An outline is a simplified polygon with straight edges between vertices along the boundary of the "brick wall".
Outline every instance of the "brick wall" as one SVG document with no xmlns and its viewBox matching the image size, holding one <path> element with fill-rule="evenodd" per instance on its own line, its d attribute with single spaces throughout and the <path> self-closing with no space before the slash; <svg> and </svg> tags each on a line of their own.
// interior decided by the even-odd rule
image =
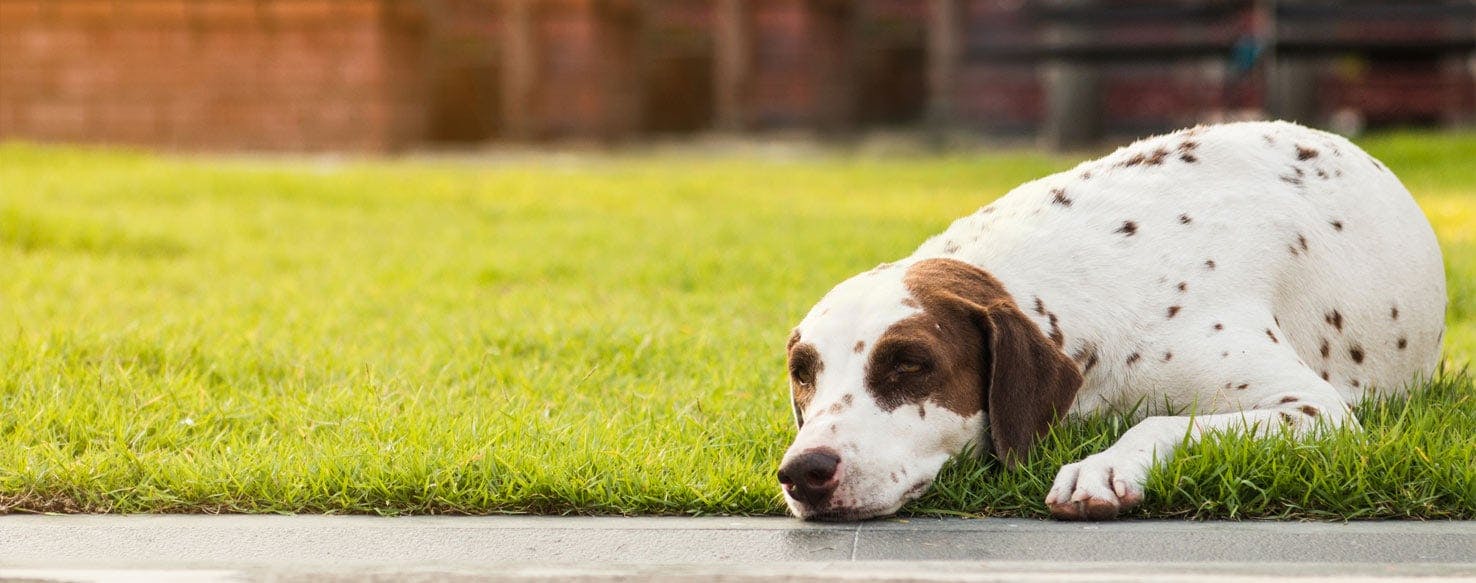
<svg viewBox="0 0 1476 583">
<path fill-rule="evenodd" d="M 1016 0 L 956 0 L 948 35 L 934 35 L 936 0 L 211 0 L 0 0 L 0 139 L 131 144 L 188 150 L 337 150 L 388 151 L 440 141 L 473 142 L 551 138 L 606 139 L 661 132 L 740 131 L 775 129 L 846 130 L 896 124 L 920 126 L 930 106 L 941 124 L 993 133 L 1028 134 L 1038 131 L 1051 112 L 1040 58 L 999 57 L 1010 50 L 1045 44 L 1062 31 L 1041 4 Z M 1195 57 L 1102 63 L 1095 98 L 1107 132 L 1135 134 L 1167 129 L 1268 103 L 1264 69 L 1239 71 L 1226 52 Z M 1347 109 L 1361 111 L 1372 124 L 1476 120 L 1476 60 L 1403 53 L 1319 59 L 1317 116 Z M 1093 25 L 1090 36 L 1140 45 L 1212 39 L 1226 47 L 1258 28 L 1250 2 L 1215 0 L 1196 3 L 1230 8 L 1211 21 L 1109 19 Z M 1434 27 L 1388 24 L 1303 31 L 1294 22 L 1282 32 L 1317 38 L 1419 38 L 1449 34 L 1466 21 Z M 931 43 L 951 36 L 960 58 L 931 60 Z M 1191 5 L 1157 0 L 1101 0 L 1116 5 Z"/>
<path fill-rule="evenodd" d="M 418 141 L 425 132 L 419 52 L 420 18 L 398 7 L 406 3 L 373 0 L 0 0 L 0 139 L 118 143 L 193 150 L 263 149 L 276 150 L 390 150 Z"/>
</svg>

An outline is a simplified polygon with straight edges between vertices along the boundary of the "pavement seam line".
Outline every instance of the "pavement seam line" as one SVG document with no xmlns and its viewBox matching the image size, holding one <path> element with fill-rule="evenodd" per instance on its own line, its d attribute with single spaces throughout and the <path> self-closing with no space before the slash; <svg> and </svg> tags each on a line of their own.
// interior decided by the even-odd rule
<svg viewBox="0 0 1476 583">
<path fill-rule="evenodd" d="M 856 556 L 859 546 L 859 537 L 861 530 L 861 526 L 858 524 L 853 532 L 853 544 L 850 556 L 852 562 L 856 561 Z"/>
</svg>

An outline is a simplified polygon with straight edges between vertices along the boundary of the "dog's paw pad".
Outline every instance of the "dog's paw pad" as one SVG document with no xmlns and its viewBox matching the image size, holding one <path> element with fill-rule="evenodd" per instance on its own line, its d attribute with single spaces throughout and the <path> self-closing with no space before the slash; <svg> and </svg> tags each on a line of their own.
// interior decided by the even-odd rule
<svg viewBox="0 0 1476 583">
<path fill-rule="evenodd" d="M 1110 520 L 1140 503 L 1143 498 L 1142 488 L 1146 478 L 1146 463 L 1135 459 L 1123 459 L 1104 452 L 1061 468 L 1045 501 L 1052 516 L 1062 520 Z"/>
<path fill-rule="evenodd" d="M 1110 520 L 1116 518 L 1123 508 L 1116 500 L 1107 500 L 1095 498 L 1089 498 L 1085 500 L 1071 501 L 1063 503 L 1050 504 L 1049 506 L 1052 517 L 1061 520 L 1088 520 L 1093 521 Z"/>
</svg>

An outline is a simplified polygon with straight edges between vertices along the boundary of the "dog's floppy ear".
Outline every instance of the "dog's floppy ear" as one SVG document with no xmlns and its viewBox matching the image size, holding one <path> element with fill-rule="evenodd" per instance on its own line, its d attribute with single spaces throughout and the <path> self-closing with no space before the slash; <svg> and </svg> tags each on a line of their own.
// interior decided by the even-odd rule
<svg viewBox="0 0 1476 583">
<path fill-rule="evenodd" d="M 926 259 L 909 268 L 908 288 L 925 303 L 971 320 L 982 337 L 978 344 L 980 385 L 984 393 L 982 402 L 988 418 L 990 438 L 995 455 L 1011 468 L 1021 462 L 1054 421 L 1069 409 L 1082 383 L 1082 376 L 1076 365 L 1019 308 L 1001 282 L 982 269 L 967 263 L 951 259 Z"/>
<path fill-rule="evenodd" d="M 1031 322 L 1013 301 L 995 302 L 986 308 L 981 321 L 988 337 L 989 359 L 985 384 L 988 422 L 995 453 L 1009 468 L 1021 463 L 1040 437 L 1046 433 L 1052 423 L 1069 409 L 1082 383 L 1082 377 L 1075 363 L 1063 353 Z"/>
</svg>

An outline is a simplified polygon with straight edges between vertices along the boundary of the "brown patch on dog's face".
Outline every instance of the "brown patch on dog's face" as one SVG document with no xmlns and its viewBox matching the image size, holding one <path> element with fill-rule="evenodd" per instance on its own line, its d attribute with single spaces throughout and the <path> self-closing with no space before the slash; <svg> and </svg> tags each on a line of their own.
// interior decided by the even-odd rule
<svg viewBox="0 0 1476 583">
<path fill-rule="evenodd" d="M 802 412 L 807 408 L 815 393 L 816 379 L 824 367 L 819 353 L 813 345 L 801 342 L 799 333 L 795 332 L 789 340 L 787 359 L 792 400 L 795 420 L 798 427 L 803 427 L 804 420 Z"/>
<path fill-rule="evenodd" d="M 984 361 L 984 338 L 969 322 L 957 320 L 924 308 L 922 312 L 894 324 L 879 338 L 866 365 L 866 389 L 883 411 L 891 412 L 901 406 L 930 400 L 964 417 L 972 416 L 983 409 L 982 369 Z"/>
<path fill-rule="evenodd" d="M 878 340 L 867 368 L 867 389 L 885 410 L 924 400 L 933 401 L 965 417 L 984 410 L 989 416 L 990 435 L 995 452 L 1009 464 L 1021 461 L 1052 422 L 1069 409 L 1082 382 L 1081 371 L 1022 311 L 1000 282 L 983 270 L 961 261 L 931 258 L 911 266 L 903 282 L 922 307 L 922 312 L 895 324 Z"/>
</svg>

